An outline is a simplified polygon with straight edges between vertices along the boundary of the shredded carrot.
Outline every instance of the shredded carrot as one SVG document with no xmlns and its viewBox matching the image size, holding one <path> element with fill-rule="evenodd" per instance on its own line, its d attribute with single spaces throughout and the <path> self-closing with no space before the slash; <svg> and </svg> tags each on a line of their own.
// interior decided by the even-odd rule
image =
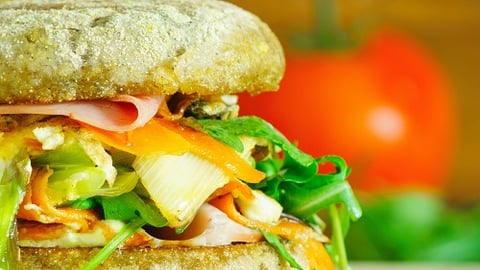
<svg viewBox="0 0 480 270">
<path fill-rule="evenodd" d="M 25 138 L 24 142 L 25 146 L 26 146 L 33 151 L 38 151 L 42 150 L 42 142 L 41 144 L 38 140 L 27 138 Z"/>
<path fill-rule="evenodd" d="M 221 196 L 231 193 L 236 195 L 241 196 L 247 199 L 253 199 L 254 197 L 252 191 L 249 186 L 242 182 L 237 179 L 234 178 L 229 182 L 215 191 L 214 193 L 210 195 L 209 201 Z"/>
<path fill-rule="evenodd" d="M 44 223 L 58 223 L 72 225 L 79 227 L 82 230 L 86 230 L 91 222 L 98 220 L 98 218 L 92 210 L 85 210 L 66 207 L 56 208 L 50 201 L 47 194 L 48 184 L 48 177 L 54 172 L 50 169 L 46 168 L 34 168 L 32 174 L 29 185 L 27 186 L 26 193 L 17 213 L 17 218 Z"/>
<path fill-rule="evenodd" d="M 229 176 L 233 176 L 249 183 L 257 183 L 264 179 L 264 173 L 255 169 L 231 148 L 206 134 L 193 129 L 165 119 L 153 118 L 145 126 L 126 133 L 120 133 L 103 130 L 89 126 L 84 125 L 85 128 L 96 135 L 102 142 L 123 151 L 137 155 L 145 155 L 157 153 L 176 154 L 181 154 L 187 152 L 191 152 L 202 158 L 211 162 L 219 167 Z"/>
<path fill-rule="evenodd" d="M 258 228 L 255 222 L 249 219 L 244 216 L 237 210 L 234 202 L 234 198 L 232 194 L 225 194 L 225 195 L 218 197 L 215 199 L 210 201 L 209 203 L 222 211 L 233 220 L 245 226 L 249 227 Z"/>
<path fill-rule="evenodd" d="M 309 259 L 310 269 L 323 270 L 331 270 L 336 269 L 327 251 L 322 243 L 312 238 L 308 238 L 306 241 L 302 241 L 300 245 L 304 250 L 307 258 Z"/>
</svg>

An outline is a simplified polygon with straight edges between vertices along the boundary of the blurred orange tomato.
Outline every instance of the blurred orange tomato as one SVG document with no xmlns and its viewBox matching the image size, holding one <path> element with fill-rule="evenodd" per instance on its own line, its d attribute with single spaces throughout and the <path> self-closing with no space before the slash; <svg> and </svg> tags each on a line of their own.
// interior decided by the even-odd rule
<svg viewBox="0 0 480 270">
<path fill-rule="evenodd" d="M 454 146 L 455 128 L 455 117 L 451 91 L 443 74 L 436 63 L 425 50 L 409 37 L 391 30 L 377 31 L 360 49 L 338 52 L 317 51 L 300 54 L 287 54 L 287 68 L 279 92 L 262 94 L 254 97 L 240 95 L 240 114 L 245 115 L 255 114 L 269 121 L 291 140 L 298 142 L 299 148 L 314 155 L 335 154 L 343 156 L 352 168 L 350 181 L 356 190 L 373 191 L 403 190 L 409 188 L 441 191 L 444 187 Z"/>
</svg>

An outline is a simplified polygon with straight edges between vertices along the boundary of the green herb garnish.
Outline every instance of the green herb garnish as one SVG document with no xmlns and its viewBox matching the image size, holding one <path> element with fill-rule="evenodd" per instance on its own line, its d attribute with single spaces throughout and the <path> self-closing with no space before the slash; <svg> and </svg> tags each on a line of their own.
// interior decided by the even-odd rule
<svg viewBox="0 0 480 270">
<path fill-rule="evenodd" d="M 305 167 L 307 167 L 315 161 L 311 156 L 302 152 L 269 123 L 262 119 L 254 116 L 250 116 L 248 117 L 241 117 L 225 120 L 218 120 L 208 119 L 198 120 L 198 122 L 201 126 L 202 130 L 206 132 L 214 138 L 230 146 L 239 152 L 243 152 L 243 145 L 239 137 L 241 135 L 265 139 L 270 141 L 274 144 L 278 146 L 294 160 L 298 163 Z"/>
<path fill-rule="evenodd" d="M 130 222 L 113 238 L 86 264 L 80 270 L 87 270 L 94 269 L 106 260 L 123 242 L 136 233 L 139 229 L 148 224 L 157 227 L 162 227 L 168 224 L 166 220 L 156 207 L 147 203 L 134 192 L 129 192 L 116 197 L 101 197 L 97 199 L 98 203 L 103 207 L 105 219 L 110 219 Z"/>
<path fill-rule="evenodd" d="M 324 156 L 316 159 L 303 152 L 290 142 L 278 131 L 265 121 L 256 117 L 241 117 L 227 120 L 198 120 L 199 127 L 195 125 L 191 126 L 202 130 L 218 140 L 230 146 L 239 152 L 244 151 L 240 136 L 246 136 L 265 139 L 278 148 L 282 150 L 284 158 L 274 155 L 257 162 L 256 168 L 266 173 L 266 179 L 258 184 L 250 185 L 255 189 L 262 190 L 266 194 L 280 202 L 285 211 L 310 223 L 314 221 L 317 213 L 323 209 L 329 210 L 332 221 L 332 235 L 333 239 L 332 246 L 332 256 L 340 269 L 347 269 L 346 255 L 343 243 L 343 239 L 348 231 L 350 220 L 357 220 L 363 214 L 360 206 L 351 188 L 346 179 L 350 172 L 344 160 L 337 156 Z M 319 166 L 326 163 L 334 165 L 335 171 L 323 174 L 318 172 Z M 285 254 L 286 250 L 282 249 L 279 253 L 288 261 L 291 256 Z M 338 204 L 342 205 L 340 213 L 337 208 Z M 278 246 L 278 241 L 274 241 L 274 245 Z"/>
<path fill-rule="evenodd" d="M 303 269 L 298 263 L 295 259 L 288 251 L 284 244 L 282 243 L 282 239 L 278 236 L 274 234 L 267 232 L 262 232 L 262 233 L 264 237 L 270 245 L 272 245 L 277 251 L 290 265 L 292 267 L 296 269 L 303 270 Z"/>
<path fill-rule="evenodd" d="M 114 220 L 127 221 L 138 218 L 142 218 L 147 224 L 157 227 L 162 227 L 168 224 L 167 220 L 163 216 L 158 209 L 158 208 L 151 204 L 147 203 L 134 192 L 130 192 L 114 197 L 100 197 L 98 200 L 103 209 L 105 219 L 110 219 Z"/>
<path fill-rule="evenodd" d="M 105 261 L 120 245 L 130 237 L 135 234 L 138 230 L 147 223 L 141 218 L 136 218 L 122 228 L 120 232 L 105 245 L 91 260 L 80 269 L 83 270 L 93 270 Z"/>
</svg>

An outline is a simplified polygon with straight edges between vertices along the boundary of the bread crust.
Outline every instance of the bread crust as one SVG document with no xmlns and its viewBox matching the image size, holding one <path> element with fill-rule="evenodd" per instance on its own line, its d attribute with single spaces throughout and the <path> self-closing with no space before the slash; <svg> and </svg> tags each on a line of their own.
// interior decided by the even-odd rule
<svg viewBox="0 0 480 270">
<path fill-rule="evenodd" d="M 259 269 L 291 269 L 287 262 L 281 259 L 275 250 L 268 244 L 264 242 L 259 243 L 237 244 L 225 246 L 211 247 L 168 247 L 155 249 L 151 248 L 128 248 L 116 250 L 98 269 L 187 269 L 203 270 L 220 269 L 252 270 Z M 61 270 L 77 269 L 83 265 L 99 251 L 99 248 L 21 248 L 21 258 L 18 269 L 40 269 Z M 303 258 L 299 258 L 299 262 L 306 263 Z"/>
<path fill-rule="evenodd" d="M 47 103 L 110 97 L 120 94 L 171 94 L 178 92 L 189 94 L 196 93 L 203 95 L 237 93 L 245 90 L 253 93 L 277 89 L 285 67 L 285 61 L 281 45 L 267 25 L 254 15 L 229 3 L 212 0 L 150 0 L 136 1 L 128 0 L 88 1 L 67 0 L 61 1 L 31 0 L 0 2 L 0 103 Z"/>
</svg>

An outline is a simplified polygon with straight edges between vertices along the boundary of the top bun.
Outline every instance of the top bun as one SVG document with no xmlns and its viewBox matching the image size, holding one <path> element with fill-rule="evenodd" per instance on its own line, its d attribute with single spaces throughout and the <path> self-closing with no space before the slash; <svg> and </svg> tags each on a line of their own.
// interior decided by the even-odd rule
<svg viewBox="0 0 480 270">
<path fill-rule="evenodd" d="M 188 94 L 197 93 L 202 95 L 217 94 L 227 94 L 248 91 L 254 94 L 264 91 L 277 89 L 285 67 L 285 61 L 281 45 L 268 26 L 252 14 L 229 3 L 213 0 L 157 0 L 131 1 L 119 0 L 101 1 L 89 0 L 85 1 L 73 0 L 55 1 L 39 0 L 25 1 L 8 1 L 0 3 L 0 103 L 47 103 L 111 97 L 121 94 L 173 94 L 177 92 Z"/>
</svg>

